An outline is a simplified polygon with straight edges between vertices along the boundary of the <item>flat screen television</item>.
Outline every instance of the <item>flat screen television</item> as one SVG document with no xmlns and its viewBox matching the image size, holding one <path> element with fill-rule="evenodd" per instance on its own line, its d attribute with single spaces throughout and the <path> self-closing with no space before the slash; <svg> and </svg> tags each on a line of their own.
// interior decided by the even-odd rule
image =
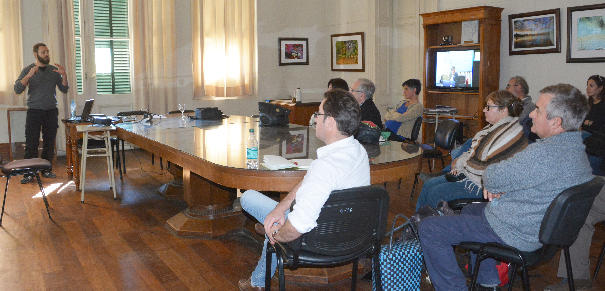
<svg viewBox="0 0 605 291">
<path fill-rule="evenodd" d="M 436 90 L 449 91 L 478 91 L 479 87 L 480 65 L 480 51 L 477 49 L 466 50 L 453 49 L 449 50 L 440 50 L 436 51 L 435 59 L 435 80 L 433 85 Z"/>
</svg>

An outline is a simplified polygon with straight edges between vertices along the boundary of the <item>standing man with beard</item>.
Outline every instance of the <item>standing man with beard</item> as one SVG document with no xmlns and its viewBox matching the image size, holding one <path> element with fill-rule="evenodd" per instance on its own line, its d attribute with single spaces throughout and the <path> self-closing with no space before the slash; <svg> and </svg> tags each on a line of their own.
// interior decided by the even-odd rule
<svg viewBox="0 0 605 291">
<path fill-rule="evenodd" d="M 25 159 L 38 158 L 38 147 L 40 132 L 42 130 L 43 144 L 42 158 L 52 162 L 54 155 L 54 148 L 58 125 L 58 112 L 56 94 L 56 86 L 62 93 L 67 93 L 69 88 L 67 76 L 65 69 L 60 64 L 48 65 L 50 60 L 49 51 L 46 45 L 42 43 L 38 43 L 33 46 L 33 52 L 36 62 L 29 65 L 24 68 L 15 83 L 14 90 L 19 95 L 29 86 L 27 102 L 27 106 L 26 127 L 25 132 L 26 138 Z M 42 173 L 45 178 L 54 178 L 57 176 L 50 171 Z M 33 176 L 24 176 L 20 183 L 25 184 L 33 179 Z"/>
</svg>

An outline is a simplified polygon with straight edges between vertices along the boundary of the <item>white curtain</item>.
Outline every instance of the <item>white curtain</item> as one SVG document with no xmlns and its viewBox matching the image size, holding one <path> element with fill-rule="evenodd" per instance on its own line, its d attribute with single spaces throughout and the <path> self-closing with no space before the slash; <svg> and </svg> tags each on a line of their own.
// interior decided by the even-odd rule
<svg viewBox="0 0 605 291">
<path fill-rule="evenodd" d="M 133 0 L 131 8 L 132 32 L 133 88 L 134 104 L 134 109 L 148 109 L 154 113 L 161 114 L 177 109 L 177 87 L 175 18 L 175 7 L 174 0 Z"/>
<path fill-rule="evenodd" d="M 2 22 L 0 26 L 0 60 L 2 60 L 2 65 L 0 65 L 0 104 L 14 106 L 24 106 L 26 98 L 22 95 L 15 94 L 14 89 L 14 83 L 23 68 L 22 47 L 20 0 L 2 0 L 0 3 L 0 18 Z"/>
<path fill-rule="evenodd" d="M 251 94 L 253 81 L 254 65 L 254 40 L 255 0 L 192 0 L 192 38 L 194 93 L 194 98 L 200 98 L 204 96 L 227 97 L 233 97 Z"/>
<path fill-rule="evenodd" d="M 44 34 L 44 42 L 48 47 L 51 59 L 50 64 L 56 63 L 62 65 L 66 71 L 70 88 L 67 94 L 60 92 L 60 90 L 56 90 L 59 112 L 59 119 L 69 118 L 70 112 L 69 107 L 71 100 L 76 100 L 77 95 L 76 72 L 76 54 L 73 4 L 73 0 L 43 0 L 43 23 L 42 27 Z M 58 150 L 65 150 L 65 130 L 62 122 L 59 122 L 59 128 L 56 141 Z"/>
</svg>

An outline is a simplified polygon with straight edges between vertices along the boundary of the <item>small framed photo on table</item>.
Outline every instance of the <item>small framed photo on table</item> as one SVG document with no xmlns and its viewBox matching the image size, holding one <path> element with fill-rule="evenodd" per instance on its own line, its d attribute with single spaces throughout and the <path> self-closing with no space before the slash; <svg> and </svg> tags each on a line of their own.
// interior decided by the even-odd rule
<svg viewBox="0 0 605 291">
<path fill-rule="evenodd" d="M 331 35 L 331 71 L 341 71 L 364 72 L 365 70 L 364 32 L 355 32 L 357 33 L 337 34 Z"/>
<path fill-rule="evenodd" d="M 535 54 L 554 53 L 561 53 L 560 38 L 560 8 L 534 12 L 509 15 L 509 55 Z"/>
<path fill-rule="evenodd" d="M 278 38 L 279 54 L 279 66 L 294 65 L 309 65 L 308 38 Z"/>
<path fill-rule="evenodd" d="M 605 4 L 590 5 L 571 7 L 567 7 L 567 23 L 568 27 L 567 38 L 568 36 L 566 63 L 605 62 Z"/>
<path fill-rule="evenodd" d="M 282 143 L 280 150 L 280 156 L 281 156 L 287 159 L 296 158 L 308 158 L 308 148 L 309 144 L 308 135 L 308 128 L 295 128 L 291 130 Z"/>
</svg>

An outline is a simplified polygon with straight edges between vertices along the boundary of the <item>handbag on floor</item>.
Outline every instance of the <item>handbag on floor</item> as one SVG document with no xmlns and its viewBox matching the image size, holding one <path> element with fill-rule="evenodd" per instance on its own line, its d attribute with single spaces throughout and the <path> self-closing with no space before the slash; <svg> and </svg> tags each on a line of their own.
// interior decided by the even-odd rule
<svg viewBox="0 0 605 291">
<path fill-rule="evenodd" d="M 410 240 L 393 240 L 394 233 L 401 230 L 405 227 L 414 227 L 408 218 L 403 215 L 399 214 L 393 220 L 391 231 L 386 235 L 391 237 L 388 245 L 382 245 L 379 256 L 379 274 L 374 273 L 372 280 L 373 290 L 377 290 L 376 281 L 376 276 L 380 276 L 382 290 L 420 290 L 421 269 L 422 261 L 422 253 L 419 241 L 417 236 Z M 396 223 L 399 218 L 405 219 L 405 222 L 396 227 Z M 372 261 L 373 267 L 377 262 Z"/>
</svg>

